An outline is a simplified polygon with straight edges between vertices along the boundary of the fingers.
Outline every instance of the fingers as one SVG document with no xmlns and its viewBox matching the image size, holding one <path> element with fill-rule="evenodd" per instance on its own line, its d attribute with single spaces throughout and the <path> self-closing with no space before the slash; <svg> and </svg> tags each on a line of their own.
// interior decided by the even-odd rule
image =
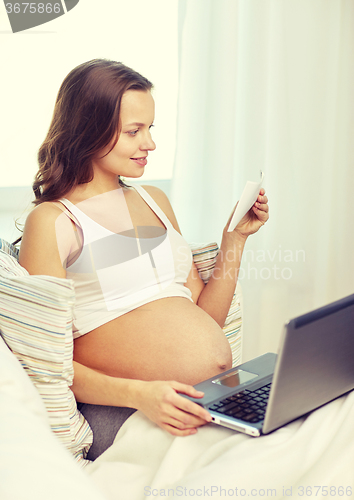
<svg viewBox="0 0 354 500">
<path fill-rule="evenodd" d="M 259 207 L 262 205 L 268 209 L 268 199 L 265 193 L 264 189 L 261 189 L 256 201 L 255 205 Z M 266 211 L 268 211 L 267 209 Z"/>
<path fill-rule="evenodd" d="M 169 415 L 168 418 L 164 419 L 163 423 L 170 426 L 179 431 L 188 431 L 192 429 L 195 429 L 208 423 L 206 420 L 198 418 L 192 415 L 185 414 L 185 413 L 180 411 L 175 413 L 177 414 L 174 416 Z"/>
<path fill-rule="evenodd" d="M 163 423 L 160 427 L 164 428 L 170 432 L 171 434 L 180 436 L 194 434 L 197 432 L 197 428 L 201 426 L 205 425 L 210 422 L 202 418 L 197 417 L 191 414 L 175 409 L 176 411 L 171 411 L 169 415 L 165 418 Z M 209 416 L 210 420 L 211 422 L 211 416 Z"/>
<path fill-rule="evenodd" d="M 187 435 L 195 433 L 197 427 L 204 425 L 212 420 L 211 415 L 203 407 L 177 393 L 179 392 L 194 397 L 201 398 L 203 394 L 190 385 L 183 384 L 173 381 L 168 382 L 156 381 L 154 382 L 145 382 L 146 386 L 139 399 L 138 409 L 141 409 L 145 415 L 162 428 L 176 435 Z"/>
<path fill-rule="evenodd" d="M 178 393 L 181 393 L 189 396 L 195 398 L 202 398 L 204 395 L 203 391 L 199 391 L 192 386 L 187 384 L 180 383 L 180 382 L 173 381 L 172 380 L 171 385 Z"/>
<path fill-rule="evenodd" d="M 162 428 L 169 432 L 171 435 L 175 436 L 179 436 L 181 437 L 186 436 L 193 435 L 197 433 L 197 428 L 181 429 L 179 429 L 171 425 L 166 424 L 166 425 L 160 427 Z"/>
<path fill-rule="evenodd" d="M 268 204 L 264 203 L 256 202 L 255 203 L 253 206 L 253 208 L 255 208 L 259 210 L 260 211 L 267 213 L 269 212 L 269 208 Z"/>
<path fill-rule="evenodd" d="M 172 425 L 170 425 L 166 424 L 163 428 L 166 430 L 171 434 L 175 436 L 187 436 L 196 434 L 198 431 L 197 427 L 195 427 L 184 429 L 186 428 L 181 429 Z M 207 424 L 206 423 L 205 421 L 202 425 L 203 425 Z"/>
<path fill-rule="evenodd" d="M 268 199 L 266 195 L 265 194 L 265 190 L 262 188 L 257 198 L 257 200 L 254 204 L 252 208 L 252 209 L 255 214 L 263 223 L 267 221 L 269 217 L 269 212 Z"/>
<path fill-rule="evenodd" d="M 175 425 L 180 428 L 185 427 L 193 427 L 197 426 L 202 425 L 211 421 L 211 415 L 203 408 L 199 405 L 195 403 L 186 400 L 187 404 L 179 401 L 175 402 L 175 408 L 172 414 L 171 411 L 171 417 L 175 419 L 179 423 Z"/>
<path fill-rule="evenodd" d="M 164 428 L 174 435 L 189 435 L 195 433 L 197 427 L 204 425 L 212 420 L 211 415 L 201 406 L 196 403 L 185 398 L 174 391 L 176 391 L 195 397 L 202 397 L 204 393 L 202 393 L 191 386 L 174 382 L 170 382 L 172 388 L 174 389 L 165 400 L 165 410 L 163 418 L 163 422 Z"/>
<path fill-rule="evenodd" d="M 264 225 L 267 221 L 269 219 L 269 215 L 268 210 L 263 208 L 264 207 L 260 208 L 253 206 L 252 209 L 253 212 L 257 218 L 259 223 L 262 225 Z"/>
<path fill-rule="evenodd" d="M 200 405 L 183 397 L 176 393 L 174 393 L 171 398 L 171 403 L 177 411 L 173 416 L 175 418 L 185 425 L 196 425 L 211 421 L 211 416 L 207 410 L 206 410 Z M 177 391 L 192 397 L 199 398 L 203 397 L 204 393 L 197 391 L 194 387 L 183 384 L 172 382 L 171 385 Z"/>
</svg>

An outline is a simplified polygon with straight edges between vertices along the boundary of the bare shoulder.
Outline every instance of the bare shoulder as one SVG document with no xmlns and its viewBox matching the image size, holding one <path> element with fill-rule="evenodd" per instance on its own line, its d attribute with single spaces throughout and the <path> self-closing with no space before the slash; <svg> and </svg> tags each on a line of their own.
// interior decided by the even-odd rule
<svg viewBox="0 0 354 500">
<path fill-rule="evenodd" d="M 155 186 L 147 185 L 143 185 L 145 186 L 142 186 L 158 204 L 163 203 L 170 205 L 169 199 L 163 190 Z"/>
<path fill-rule="evenodd" d="M 142 186 L 160 207 L 168 216 L 168 212 L 172 212 L 173 214 L 173 210 L 170 202 L 167 196 L 163 190 L 154 186 L 149 185 L 143 186 Z"/>
<path fill-rule="evenodd" d="M 46 274 L 61 277 L 66 277 L 60 262 L 57 237 L 58 229 L 55 222 L 62 219 L 65 224 L 66 215 L 60 219 L 57 218 L 64 212 L 54 203 L 48 202 L 44 202 L 33 209 L 27 217 L 24 229 L 20 250 L 19 260 L 21 265 L 27 269 L 30 274 Z"/>
<path fill-rule="evenodd" d="M 36 206 L 28 215 L 26 219 L 21 246 L 28 241 L 33 242 L 43 241 L 48 242 L 52 239 L 56 239 L 55 232 L 57 221 L 62 221 L 65 225 L 66 223 L 65 219 L 69 219 L 66 216 L 60 217 L 63 213 L 63 212 L 56 203 L 49 202 L 45 202 Z"/>
<path fill-rule="evenodd" d="M 56 203 L 49 202 L 45 202 L 35 206 L 32 210 L 28 215 L 26 219 L 26 225 L 30 224 L 32 227 L 33 225 L 46 226 L 54 222 L 62 212 L 62 211 Z"/>
<path fill-rule="evenodd" d="M 154 200 L 163 211 L 171 222 L 173 226 L 174 226 L 176 230 L 180 231 L 177 220 L 170 202 L 167 196 L 164 191 L 157 187 L 148 185 L 141 186 L 143 187 Z"/>
</svg>

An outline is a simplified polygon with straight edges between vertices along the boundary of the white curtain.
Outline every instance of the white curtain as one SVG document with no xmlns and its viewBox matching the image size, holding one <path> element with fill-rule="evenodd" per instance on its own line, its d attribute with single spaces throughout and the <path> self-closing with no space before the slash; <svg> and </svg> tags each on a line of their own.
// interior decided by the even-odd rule
<svg viewBox="0 0 354 500">
<path fill-rule="evenodd" d="M 354 1 L 346 0 L 179 0 L 180 33 L 179 46 L 180 68 L 177 145 L 171 198 L 183 233 L 189 241 L 220 241 L 222 229 L 247 180 L 257 180 L 261 169 L 265 174 L 264 186 L 269 197 L 270 221 L 248 240 L 241 271 L 241 280 L 244 296 L 244 360 L 267 351 L 276 351 L 283 325 L 286 320 L 354 292 L 354 230 L 353 226 L 354 156 Z"/>
</svg>

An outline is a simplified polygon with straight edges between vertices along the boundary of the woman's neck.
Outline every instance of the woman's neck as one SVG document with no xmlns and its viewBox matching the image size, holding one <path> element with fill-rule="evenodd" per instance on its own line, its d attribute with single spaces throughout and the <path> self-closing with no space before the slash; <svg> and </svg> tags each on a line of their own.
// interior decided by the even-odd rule
<svg viewBox="0 0 354 500">
<path fill-rule="evenodd" d="M 119 183 L 119 177 L 116 176 L 115 178 L 107 179 L 99 179 L 95 178 L 88 183 L 78 185 L 65 196 L 68 199 L 73 203 L 77 203 L 95 196 L 119 189 L 122 189 Z"/>
</svg>

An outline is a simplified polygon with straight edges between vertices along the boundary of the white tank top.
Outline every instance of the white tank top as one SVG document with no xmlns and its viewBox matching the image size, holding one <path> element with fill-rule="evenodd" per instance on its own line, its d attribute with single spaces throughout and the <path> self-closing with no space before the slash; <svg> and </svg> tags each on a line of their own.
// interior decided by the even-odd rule
<svg viewBox="0 0 354 500">
<path fill-rule="evenodd" d="M 125 226 L 132 228 L 124 230 L 118 234 L 107 229 L 89 217 L 76 205 L 65 199 L 59 200 L 76 219 L 83 233 L 83 245 L 80 255 L 74 263 L 67 267 L 67 278 L 73 280 L 75 288 L 74 324 L 73 333 L 76 338 L 124 314 L 152 301 L 167 297 L 178 296 L 192 300 L 190 290 L 184 285 L 191 269 L 192 257 L 190 247 L 179 232 L 175 230 L 168 218 L 152 198 L 142 187 L 137 185 L 133 187 L 166 227 L 148 226 L 133 228 L 127 206 L 125 202 L 123 189 L 117 189 L 118 214 L 128 219 Z"/>
</svg>

